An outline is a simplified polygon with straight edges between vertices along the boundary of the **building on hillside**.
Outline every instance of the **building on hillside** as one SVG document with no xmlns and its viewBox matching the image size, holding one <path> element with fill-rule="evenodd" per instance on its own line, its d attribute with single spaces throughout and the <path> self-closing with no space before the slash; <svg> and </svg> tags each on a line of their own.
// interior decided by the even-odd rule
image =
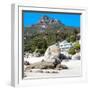
<svg viewBox="0 0 90 90">
<path fill-rule="evenodd" d="M 72 46 L 73 45 L 65 40 L 59 43 L 59 47 L 61 48 L 61 52 L 67 52 Z"/>
</svg>

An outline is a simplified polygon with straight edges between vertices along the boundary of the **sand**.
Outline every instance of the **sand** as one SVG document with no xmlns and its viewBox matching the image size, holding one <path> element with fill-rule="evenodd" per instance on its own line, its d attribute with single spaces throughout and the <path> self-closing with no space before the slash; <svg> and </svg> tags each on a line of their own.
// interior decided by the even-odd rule
<svg viewBox="0 0 90 90">
<path fill-rule="evenodd" d="M 23 79 L 29 79 L 27 78 L 31 79 L 44 78 L 52 78 L 65 77 L 76 77 L 81 76 L 82 73 L 81 70 L 82 72 L 81 67 L 81 60 L 71 60 L 67 61 L 63 61 L 62 64 L 67 66 L 68 68 L 69 69 L 55 70 L 50 69 L 46 70 L 43 70 L 43 72 L 37 72 L 36 73 L 37 69 L 33 69 L 31 73 L 30 71 L 24 72 L 26 77 Z M 34 57 L 30 58 L 26 59 L 28 58 L 24 58 L 25 62 L 26 60 L 29 61 L 31 63 L 39 62 L 45 57 Z M 48 73 L 49 70 L 50 73 Z"/>
</svg>

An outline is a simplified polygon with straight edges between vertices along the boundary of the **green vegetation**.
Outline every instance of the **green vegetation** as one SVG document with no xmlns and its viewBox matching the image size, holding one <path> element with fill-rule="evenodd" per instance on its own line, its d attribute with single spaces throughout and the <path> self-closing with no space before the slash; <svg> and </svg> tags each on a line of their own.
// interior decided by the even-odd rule
<svg viewBox="0 0 90 90">
<path fill-rule="evenodd" d="M 24 44 L 25 48 L 24 46 L 24 51 L 34 52 L 37 48 L 39 51 L 37 51 L 41 53 L 41 54 L 45 52 L 45 51 L 48 47 L 49 46 L 56 43 L 56 42 L 66 40 L 69 42 L 75 42 L 76 40 L 76 36 L 75 32 L 74 34 L 70 32 L 58 32 L 57 34 L 57 31 L 52 31 L 54 32 L 48 31 L 46 29 L 46 32 L 40 33 L 32 34 L 32 36 L 27 36 L 25 40 L 24 39 Z M 74 47 L 76 49 L 80 49 L 80 46 L 77 42 Z"/>
<path fill-rule="evenodd" d="M 74 55 L 76 53 L 74 48 L 70 48 L 68 52 L 69 54 Z"/>
<path fill-rule="evenodd" d="M 73 42 L 72 43 L 76 41 L 76 33 L 72 32 L 74 33 L 68 33 L 68 37 L 65 39 L 69 42 Z"/>
<path fill-rule="evenodd" d="M 41 54 L 42 56 L 45 52 L 45 49 L 37 49 L 37 51 L 36 52 Z"/>
<path fill-rule="evenodd" d="M 51 21 L 50 23 L 50 18 L 46 16 L 43 17 L 44 22 L 47 26 L 44 31 L 42 31 L 42 27 L 40 26 L 43 25 L 39 23 L 35 25 L 33 25 L 29 27 L 25 27 L 24 30 L 25 28 L 24 33 L 24 39 L 25 37 L 24 42 L 24 51 L 33 52 L 37 49 L 40 54 L 43 54 L 48 47 L 49 46 L 56 43 L 56 42 L 60 41 L 60 42 L 64 40 L 67 40 L 68 42 L 72 42 L 72 43 L 77 41 L 77 38 L 76 37 L 79 32 L 80 34 L 80 30 L 79 28 L 71 27 L 66 26 L 59 21 L 51 20 Z M 80 45 L 78 45 L 78 42 L 74 47 L 75 51 L 77 48 L 77 50 L 80 49 Z"/>
<path fill-rule="evenodd" d="M 78 41 L 76 42 L 75 43 L 73 47 L 69 49 L 68 53 L 72 55 L 73 55 L 79 51 L 80 51 L 80 45 Z"/>
<path fill-rule="evenodd" d="M 79 42 L 77 42 L 74 44 L 74 48 L 77 50 L 80 50 L 80 46 Z"/>
<path fill-rule="evenodd" d="M 71 35 L 70 38 L 70 42 L 75 42 L 76 40 L 76 36 L 75 35 Z"/>
</svg>

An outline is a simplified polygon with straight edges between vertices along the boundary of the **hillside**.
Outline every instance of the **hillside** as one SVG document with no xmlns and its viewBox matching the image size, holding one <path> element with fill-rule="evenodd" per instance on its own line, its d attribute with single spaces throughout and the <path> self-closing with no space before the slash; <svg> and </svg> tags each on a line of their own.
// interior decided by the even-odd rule
<svg viewBox="0 0 90 90">
<path fill-rule="evenodd" d="M 27 51 L 34 52 L 38 47 L 39 51 L 40 49 L 42 53 L 44 53 L 48 46 L 49 46 L 59 41 L 61 41 L 65 40 L 70 41 L 71 38 L 73 42 L 74 41 L 78 38 L 76 37 L 79 32 L 80 34 L 80 28 L 74 27 L 66 26 L 60 21 L 56 19 L 51 18 L 47 16 L 43 16 L 38 22 L 37 24 L 29 26 L 30 27 L 25 27 L 24 30 L 24 51 Z M 73 38 L 70 37 L 72 36 Z"/>
<path fill-rule="evenodd" d="M 65 32 L 65 31 L 69 31 L 72 32 L 70 31 L 77 29 L 75 30 L 79 30 L 79 28 L 74 27 L 66 26 L 60 21 L 56 19 L 53 19 L 47 16 L 45 16 L 41 17 L 41 18 L 38 22 L 37 24 L 29 26 L 30 27 L 25 27 L 24 30 L 24 35 L 30 35 L 34 33 L 48 32 L 50 32 L 57 31 L 57 30 Z"/>
</svg>

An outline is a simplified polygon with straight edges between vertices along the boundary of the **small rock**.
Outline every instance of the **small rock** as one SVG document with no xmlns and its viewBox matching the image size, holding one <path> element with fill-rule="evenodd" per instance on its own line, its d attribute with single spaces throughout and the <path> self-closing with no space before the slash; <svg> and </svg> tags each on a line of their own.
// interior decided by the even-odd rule
<svg viewBox="0 0 90 90">
<path fill-rule="evenodd" d="M 50 73 L 50 71 L 46 71 L 46 73 Z"/>
<path fill-rule="evenodd" d="M 58 73 L 60 72 L 54 71 L 51 72 L 54 73 Z"/>
<path fill-rule="evenodd" d="M 67 69 L 69 68 L 65 65 L 58 64 L 56 67 L 56 69 L 60 70 L 63 69 Z"/>
<path fill-rule="evenodd" d="M 29 71 L 32 72 L 32 70 Z"/>
<path fill-rule="evenodd" d="M 29 65 L 31 64 L 27 61 L 24 61 L 24 65 Z"/>
<path fill-rule="evenodd" d="M 63 69 L 67 69 L 69 68 L 65 65 L 61 65 L 61 68 Z"/>
</svg>

